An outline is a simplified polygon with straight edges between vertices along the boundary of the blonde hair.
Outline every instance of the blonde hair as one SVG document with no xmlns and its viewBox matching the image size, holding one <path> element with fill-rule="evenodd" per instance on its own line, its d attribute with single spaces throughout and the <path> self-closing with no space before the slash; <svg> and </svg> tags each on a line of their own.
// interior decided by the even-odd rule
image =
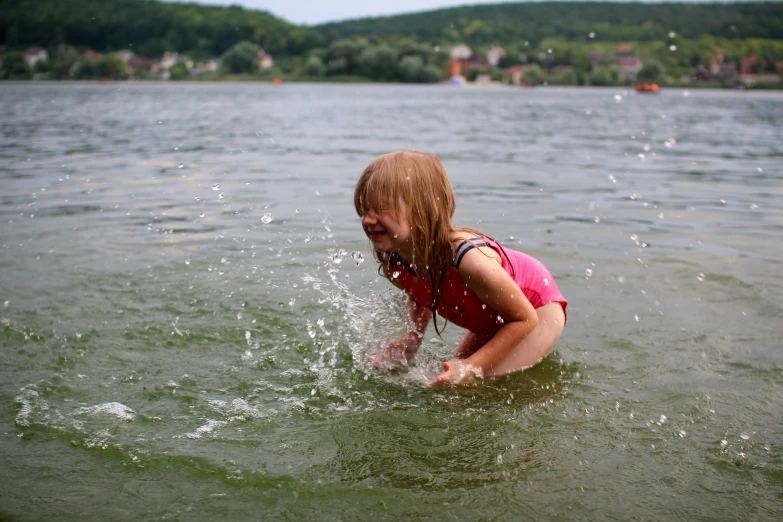
<svg viewBox="0 0 783 522">
<path fill-rule="evenodd" d="M 410 211 L 411 237 L 414 249 L 413 267 L 416 272 L 426 274 L 432 286 L 433 301 L 429 304 L 435 311 L 439 297 L 439 288 L 443 278 L 454 260 L 455 254 L 452 238 L 455 231 L 463 231 L 481 236 L 482 232 L 467 228 L 455 228 L 451 222 L 456 206 L 453 191 L 444 167 L 435 154 L 415 151 L 396 151 L 379 156 L 364 170 L 355 188 L 354 203 L 357 214 L 362 217 L 366 209 L 387 210 L 396 221 L 401 217 L 403 201 Z M 390 255 L 374 251 L 374 256 L 379 263 L 390 262 Z"/>
</svg>

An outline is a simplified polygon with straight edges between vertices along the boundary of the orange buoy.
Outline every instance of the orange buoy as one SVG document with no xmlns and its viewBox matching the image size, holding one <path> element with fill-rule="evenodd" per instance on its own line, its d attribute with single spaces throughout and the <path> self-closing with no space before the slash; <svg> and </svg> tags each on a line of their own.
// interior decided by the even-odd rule
<svg viewBox="0 0 783 522">
<path fill-rule="evenodd" d="M 278 78 L 274 78 L 272 82 L 274 86 L 275 85 L 279 85 L 283 82 Z"/>
</svg>

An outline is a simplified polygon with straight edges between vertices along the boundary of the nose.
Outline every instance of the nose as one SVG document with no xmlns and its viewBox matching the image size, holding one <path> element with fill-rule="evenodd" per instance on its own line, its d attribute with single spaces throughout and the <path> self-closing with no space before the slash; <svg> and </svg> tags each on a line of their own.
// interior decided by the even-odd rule
<svg viewBox="0 0 783 522">
<path fill-rule="evenodd" d="M 370 226 L 378 222 L 377 216 L 375 212 L 371 210 L 364 211 L 362 218 L 362 226 L 366 227 Z"/>
</svg>

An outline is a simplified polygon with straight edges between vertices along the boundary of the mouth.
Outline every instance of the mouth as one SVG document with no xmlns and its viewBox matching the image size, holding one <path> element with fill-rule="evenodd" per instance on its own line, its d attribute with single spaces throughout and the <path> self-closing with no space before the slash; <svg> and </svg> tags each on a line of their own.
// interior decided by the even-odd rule
<svg viewBox="0 0 783 522">
<path fill-rule="evenodd" d="M 380 238 L 386 234 L 386 232 L 384 231 L 367 231 L 367 235 L 371 240 L 375 240 Z"/>
</svg>

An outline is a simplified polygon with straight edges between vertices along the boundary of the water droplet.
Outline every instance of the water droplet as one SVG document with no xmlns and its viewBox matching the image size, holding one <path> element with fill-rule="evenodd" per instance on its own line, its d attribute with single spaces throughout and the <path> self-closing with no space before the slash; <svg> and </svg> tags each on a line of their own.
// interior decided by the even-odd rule
<svg viewBox="0 0 783 522">
<path fill-rule="evenodd" d="M 392 277 L 393 279 L 397 279 L 399 277 L 400 273 L 399 271 L 396 271 L 392 273 Z"/>
<path fill-rule="evenodd" d="M 673 52 L 677 50 L 677 46 L 674 44 L 673 44 L 669 46 L 669 50 Z"/>
<path fill-rule="evenodd" d="M 683 431 L 685 430 L 681 430 L 679 431 L 679 435 L 681 438 L 685 438 L 687 436 L 687 432 Z"/>
<path fill-rule="evenodd" d="M 544 286 L 549 286 L 549 282 L 548 278 L 544 278 L 543 280 Z"/>
<path fill-rule="evenodd" d="M 205 213 L 201 213 L 200 212 L 199 217 L 203 218 L 205 217 Z"/>
<path fill-rule="evenodd" d="M 758 205 L 754 204 L 751 204 L 749 208 L 752 210 L 757 210 L 759 209 Z"/>
<path fill-rule="evenodd" d="M 697 279 L 700 281 L 704 281 L 706 277 L 704 273 L 698 273 L 697 275 Z"/>
<path fill-rule="evenodd" d="M 347 254 L 346 250 L 341 249 L 332 255 L 332 261 L 336 264 L 340 264 Z"/>
<path fill-rule="evenodd" d="M 687 91 L 683 91 L 682 95 L 685 97 L 689 97 L 690 96 L 690 92 L 686 90 Z"/>
<path fill-rule="evenodd" d="M 609 174 L 608 179 L 614 183 L 618 183 L 617 182 L 616 178 L 612 175 L 610 175 Z"/>
<path fill-rule="evenodd" d="M 221 192 L 218 196 L 218 200 L 221 200 L 225 198 L 224 193 Z"/>
<path fill-rule="evenodd" d="M 637 156 L 639 159 L 643 161 L 646 160 L 646 155 L 644 153 L 641 153 L 637 154 Z"/>
<path fill-rule="evenodd" d="M 721 449 L 725 449 L 728 445 L 727 439 L 726 441 L 725 439 L 720 441 L 720 445 Z"/>
<path fill-rule="evenodd" d="M 185 167 L 185 165 L 183 164 L 179 164 L 178 167 L 178 169 L 181 169 Z"/>
<path fill-rule="evenodd" d="M 3 302 L 3 306 L 7 308 L 10 304 L 10 300 L 7 300 Z"/>
<path fill-rule="evenodd" d="M 588 268 L 585 270 L 585 274 L 588 279 L 590 277 L 594 274 L 593 273 L 592 269 Z"/>
<path fill-rule="evenodd" d="M 218 191 L 220 189 L 220 185 L 218 183 L 214 183 L 216 184 L 213 184 L 212 189 L 214 191 Z"/>
<path fill-rule="evenodd" d="M 588 35 L 588 37 L 592 39 L 595 38 L 596 34 L 595 32 L 590 32 Z"/>
<path fill-rule="evenodd" d="M 312 239 L 308 236 L 307 235 L 304 239 L 305 244 L 306 243 L 309 243 L 311 240 Z"/>
<path fill-rule="evenodd" d="M 497 459 L 497 464 L 499 465 L 503 463 L 503 459 L 502 454 L 498 454 Z"/>
<path fill-rule="evenodd" d="M 192 262 L 188 259 L 186 259 L 185 262 L 186 265 L 188 265 Z"/>
<path fill-rule="evenodd" d="M 357 266 L 361 264 L 365 260 L 364 255 L 360 252 L 352 252 L 351 256 L 354 261 L 355 261 Z"/>
<path fill-rule="evenodd" d="M 622 101 L 622 95 L 618 94 L 614 95 L 614 97 L 615 103 L 621 103 Z"/>
<path fill-rule="evenodd" d="M 638 315 L 634 315 L 634 319 L 638 322 L 640 321 L 640 319 Z"/>
<path fill-rule="evenodd" d="M 486 309 L 486 304 L 482 304 L 482 309 Z"/>
<path fill-rule="evenodd" d="M 662 414 L 659 419 L 660 424 L 665 424 L 667 420 L 667 418 L 666 416 Z"/>
<path fill-rule="evenodd" d="M 268 224 L 272 222 L 273 218 L 271 213 L 264 213 L 260 219 L 260 220 L 262 224 Z"/>
<path fill-rule="evenodd" d="M 645 152 L 649 152 L 651 149 L 650 145 L 649 144 L 645 144 L 643 147 L 643 149 Z"/>
<path fill-rule="evenodd" d="M 750 436 L 749 435 L 745 433 L 741 433 L 740 436 L 741 439 L 745 441 L 749 440 L 750 438 Z"/>
<path fill-rule="evenodd" d="M 594 219 L 595 224 L 596 223 L 599 223 L 600 221 L 600 217 L 596 216 Z"/>
<path fill-rule="evenodd" d="M 496 322 L 500 324 L 503 324 L 504 322 L 504 320 L 499 314 L 496 319 Z"/>
<path fill-rule="evenodd" d="M 295 298 L 293 298 L 288 302 L 289 306 L 293 307 L 295 304 L 295 300 L 296 302 Z"/>
</svg>

